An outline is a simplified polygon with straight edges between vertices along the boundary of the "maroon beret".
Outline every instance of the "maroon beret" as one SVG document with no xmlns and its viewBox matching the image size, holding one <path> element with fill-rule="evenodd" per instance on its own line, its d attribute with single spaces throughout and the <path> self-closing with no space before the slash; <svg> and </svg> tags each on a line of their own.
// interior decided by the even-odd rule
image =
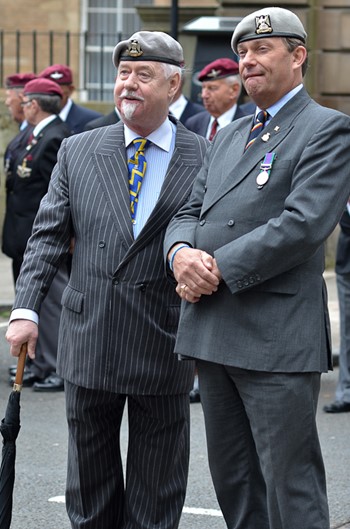
<svg viewBox="0 0 350 529">
<path fill-rule="evenodd" d="M 8 89 L 22 88 L 26 85 L 25 84 L 34 79 L 36 79 L 37 76 L 33 73 L 17 73 L 6 77 L 5 82 L 5 87 Z"/>
<path fill-rule="evenodd" d="M 231 59 L 227 58 L 220 58 L 205 66 L 200 72 L 198 76 L 198 80 L 202 82 L 205 81 L 211 81 L 227 77 L 233 75 L 239 74 L 239 68 L 238 63 Z"/>
<path fill-rule="evenodd" d="M 63 97 L 63 93 L 59 85 L 53 81 L 47 79 L 41 78 L 37 78 L 27 83 L 24 88 L 23 92 L 25 96 L 32 95 L 54 95 L 58 96 Z"/>
<path fill-rule="evenodd" d="M 54 64 L 44 69 L 38 76 L 42 78 L 50 79 L 58 84 L 65 84 L 69 85 L 73 83 L 72 71 L 68 66 L 60 64 Z"/>
</svg>

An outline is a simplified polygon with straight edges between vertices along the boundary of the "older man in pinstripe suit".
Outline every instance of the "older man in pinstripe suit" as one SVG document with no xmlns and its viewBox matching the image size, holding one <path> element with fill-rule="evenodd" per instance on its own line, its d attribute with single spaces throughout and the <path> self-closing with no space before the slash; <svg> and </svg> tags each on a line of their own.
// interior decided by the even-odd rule
<svg viewBox="0 0 350 529">
<path fill-rule="evenodd" d="M 75 242 L 70 281 L 63 295 L 57 372 L 65 379 L 66 403 L 69 434 L 66 504 L 73 529 L 177 529 L 184 500 L 188 468 L 189 446 L 189 394 L 193 380 L 193 362 L 181 362 L 172 354 L 179 315 L 179 302 L 174 287 L 165 276 L 162 249 L 165 229 L 172 216 L 188 198 L 194 177 L 199 170 L 209 142 L 186 129 L 181 123 L 168 118 L 169 105 L 181 79 L 182 47 L 168 35 L 158 32 L 140 32 L 115 47 L 113 59 L 118 71 L 115 87 L 115 102 L 124 122 L 74 136 L 63 142 L 47 195 L 42 202 L 26 252 L 7 336 L 11 346 L 11 354 L 17 357 L 22 343 L 27 342 L 29 356 L 34 357 L 37 332 L 36 320 L 43 297 L 59 265 L 68 253 L 70 240 L 74 234 Z M 128 160 L 136 153 L 133 140 L 138 137 L 151 140 L 146 152 L 147 168 L 138 199 L 136 215 L 132 223 L 128 179 Z M 129 438 L 125 487 L 119 444 L 120 425 L 126 400 L 128 400 Z"/>
</svg>

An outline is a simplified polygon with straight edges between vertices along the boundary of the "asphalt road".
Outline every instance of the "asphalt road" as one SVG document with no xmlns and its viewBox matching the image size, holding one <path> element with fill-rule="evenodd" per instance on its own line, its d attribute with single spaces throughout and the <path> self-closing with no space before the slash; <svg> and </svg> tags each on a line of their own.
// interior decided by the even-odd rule
<svg viewBox="0 0 350 529">
<path fill-rule="evenodd" d="M 64 406 L 64 393 L 51 394 L 37 394 L 28 388 L 24 388 L 21 397 L 21 428 L 17 442 L 16 477 L 15 485 L 12 529 L 69 529 L 70 525 L 65 512 L 64 496 L 66 465 L 67 431 Z M 337 376 L 337 370 L 323 377 L 318 420 L 328 478 L 329 498 L 332 528 L 350 528 L 350 483 L 349 479 L 350 457 L 350 414 L 331 415 L 322 412 L 322 405 L 332 399 Z M 207 466 L 205 437 L 201 404 L 192 404 L 191 409 L 192 421 L 191 444 L 191 457 L 188 490 L 183 514 L 179 529 L 225 529 L 225 524 L 216 501 Z M 5 332 L 5 323 L 0 323 L 0 415 L 4 415 L 10 390 L 8 383 L 7 368 L 12 362 L 4 336 Z M 122 445 L 125 454 L 127 443 L 127 422 L 125 418 L 122 430 Z"/>
</svg>

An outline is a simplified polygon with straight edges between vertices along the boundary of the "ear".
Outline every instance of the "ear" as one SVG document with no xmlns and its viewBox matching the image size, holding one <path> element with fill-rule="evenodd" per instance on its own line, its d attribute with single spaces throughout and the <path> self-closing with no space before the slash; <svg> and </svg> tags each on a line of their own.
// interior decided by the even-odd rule
<svg viewBox="0 0 350 529">
<path fill-rule="evenodd" d="M 297 46 L 293 52 L 293 60 L 295 67 L 302 67 L 302 66 L 305 61 L 307 57 L 307 51 L 305 47 L 303 46 Z"/>
<path fill-rule="evenodd" d="M 232 99 L 238 99 L 240 92 L 241 88 L 239 83 L 238 82 L 231 84 Z"/>
<path fill-rule="evenodd" d="M 179 73 L 175 73 L 170 79 L 169 91 L 169 95 L 170 99 L 172 99 L 178 90 L 181 83 L 181 76 Z"/>
</svg>

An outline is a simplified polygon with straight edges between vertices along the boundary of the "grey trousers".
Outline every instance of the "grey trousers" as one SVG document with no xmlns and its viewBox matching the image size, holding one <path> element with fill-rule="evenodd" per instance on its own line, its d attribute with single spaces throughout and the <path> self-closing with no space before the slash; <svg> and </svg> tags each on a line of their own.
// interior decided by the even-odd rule
<svg viewBox="0 0 350 529">
<path fill-rule="evenodd" d="M 269 373 L 250 371 L 203 361 L 198 361 L 198 368 L 201 399 L 205 418 L 209 463 L 214 486 L 228 529 L 329 529 L 329 518 L 324 467 L 315 420 L 320 381 L 320 373 Z"/>
</svg>

